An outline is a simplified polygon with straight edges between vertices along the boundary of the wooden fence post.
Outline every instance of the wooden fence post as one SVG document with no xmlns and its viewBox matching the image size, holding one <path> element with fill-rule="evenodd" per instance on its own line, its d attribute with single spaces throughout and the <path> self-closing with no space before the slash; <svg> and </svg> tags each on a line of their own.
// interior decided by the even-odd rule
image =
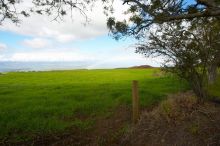
<svg viewBox="0 0 220 146">
<path fill-rule="evenodd" d="M 139 102 L 138 87 L 138 81 L 134 80 L 132 83 L 132 99 L 133 113 L 133 118 L 132 116 L 133 120 L 133 123 L 136 124 L 139 118 Z"/>
</svg>

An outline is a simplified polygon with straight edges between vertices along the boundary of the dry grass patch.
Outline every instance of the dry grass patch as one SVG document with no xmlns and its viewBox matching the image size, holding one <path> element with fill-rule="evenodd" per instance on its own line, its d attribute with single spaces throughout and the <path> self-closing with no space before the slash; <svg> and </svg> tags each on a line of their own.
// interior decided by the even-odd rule
<svg viewBox="0 0 220 146">
<path fill-rule="evenodd" d="M 201 103 L 197 101 L 195 96 L 191 91 L 186 93 L 181 93 L 169 96 L 167 100 L 162 102 L 159 106 L 153 109 L 152 111 L 144 113 L 139 122 L 124 138 L 122 141 L 122 144 L 127 146 L 131 145 L 138 146 L 171 146 L 194 145 L 192 146 L 220 145 L 220 105 L 208 102 Z"/>
</svg>

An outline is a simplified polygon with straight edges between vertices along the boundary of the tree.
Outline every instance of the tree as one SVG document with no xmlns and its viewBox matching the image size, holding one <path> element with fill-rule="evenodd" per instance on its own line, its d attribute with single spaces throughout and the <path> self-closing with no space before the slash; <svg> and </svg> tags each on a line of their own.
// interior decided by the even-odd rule
<svg viewBox="0 0 220 146">
<path fill-rule="evenodd" d="M 131 16 L 130 22 L 134 25 L 129 25 L 127 30 L 132 31 L 137 34 L 140 30 L 145 29 L 152 24 L 157 23 L 161 23 L 175 20 L 190 19 L 204 17 L 213 17 L 220 16 L 220 0 L 195 0 L 195 4 L 186 4 L 184 0 L 122 0 L 123 4 L 128 4 L 130 7 L 128 12 Z M 64 15 L 69 14 L 67 13 L 72 13 L 72 10 L 76 10 L 81 11 L 82 15 L 86 16 L 86 6 L 99 0 L 31 0 L 30 0 L 34 6 L 30 9 L 26 8 L 18 9 L 18 7 L 24 2 L 21 0 L 0 0 L 0 25 L 4 21 L 8 19 L 15 23 L 18 23 L 20 19 L 18 19 L 22 16 L 28 17 L 33 12 L 40 14 L 44 14 L 51 15 L 56 13 L 55 19 L 60 18 Z M 111 3 L 115 0 L 100 0 L 105 3 Z M 111 24 L 111 28 L 116 27 L 116 23 L 107 23 Z M 108 8 L 113 5 L 111 5 L 109 7 L 104 7 L 112 12 L 112 8 Z M 115 19 L 110 17 L 109 21 L 113 21 Z M 117 26 L 125 26 L 120 25 L 119 21 Z"/>
<path fill-rule="evenodd" d="M 118 21 L 113 17 L 109 17 L 107 25 L 116 39 L 118 39 L 124 36 L 134 36 L 137 38 L 142 37 L 147 29 L 148 30 L 151 25 L 156 24 L 160 24 L 173 21 L 180 20 L 188 20 L 190 21 L 196 18 L 220 17 L 220 0 L 195 0 L 194 4 L 186 3 L 186 0 L 123 0 L 124 4 L 128 4 L 129 8 L 126 13 L 130 18 L 126 20 L 122 20 Z"/>
<path fill-rule="evenodd" d="M 27 17 L 31 15 L 29 14 L 36 13 L 42 15 L 54 15 L 54 20 L 61 19 L 64 15 L 68 14 L 72 14 L 75 10 L 79 11 L 86 19 L 87 20 L 86 10 L 88 5 L 91 3 L 97 1 L 95 0 L 31 0 L 32 5 L 34 5 L 30 8 L 24 7 L 18 7 L 22 5 L 23 1 L 21 0 L 0 0 L 0 26 L 5 20 L 9 20 L 14 23 L 19 23 L 22 16 Z"/>
<path fill-rule="evenodd" d="M 157 26 L 157 29 L 150 33 L 149 37 L 143 42 L 138 44 L 136 51 L 147 56 L 165 56 L 166 58 L 165 68 L 169 71 L 174 73 L 178 75 L 178 76 L 187 80 L 198 97 L 204 98 L 208 96 L 206 89 L 207 84 L 208 80 L 212 80 L 216 74 L 217 67 L 220 63 L 220 21 L 211 19 L 200 19 L 190 23 L 186 24 L 186 22 L 172 22 L 164 24 Z M 214 70 L 214 76 L 212 75 Z M 210 79 L 210 74 L 211 76 L 212 79 Z"/>
</svg>

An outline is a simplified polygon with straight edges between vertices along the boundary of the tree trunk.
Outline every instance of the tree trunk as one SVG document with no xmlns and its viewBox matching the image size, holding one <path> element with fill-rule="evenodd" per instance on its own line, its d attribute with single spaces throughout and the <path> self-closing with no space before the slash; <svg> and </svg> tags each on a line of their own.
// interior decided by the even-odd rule
<svg viewBox="0 0 220 146">
<path fill-rule="evenodd" d="M 204 83 L 202 79 L 195 75 L 193 79 L 192 78 L 190 82 L 192 87 L 192 88 L 194 92 L 199 99 L 203 99 L 207 98 L 207 94 L 208 95 L 206 90 L 205 89 Z"/>
<path fill-rule="evenodd" d="M 208 84 L 213 84 L 215 81 L 217 77 L 217 66 L 215 65 L 211 65 L 208 69 Z"/>
</svg>

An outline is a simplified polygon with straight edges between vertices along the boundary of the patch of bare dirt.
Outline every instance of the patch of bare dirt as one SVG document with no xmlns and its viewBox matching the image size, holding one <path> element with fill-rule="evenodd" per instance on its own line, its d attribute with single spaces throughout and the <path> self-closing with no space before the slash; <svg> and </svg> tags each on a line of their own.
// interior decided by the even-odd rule
<svg viewBox="0 0 220 146">
<path fill-rule="evenodd" d="M 220 145 L 220 105 L 215 103 L 207 102 L 202 103 L 197 101 L 194 94 L 190 92 L 186 92 L 188 93 L 184 93 L 173 95 L 167 100 L 162 102 L 159 106 L 150 111 L 143 114 L 140 120 L 136 126 L 134 126 L 128 134 L 122 138 L 121 146 L 189 146 L 216 146 Z"/>
</svg>

